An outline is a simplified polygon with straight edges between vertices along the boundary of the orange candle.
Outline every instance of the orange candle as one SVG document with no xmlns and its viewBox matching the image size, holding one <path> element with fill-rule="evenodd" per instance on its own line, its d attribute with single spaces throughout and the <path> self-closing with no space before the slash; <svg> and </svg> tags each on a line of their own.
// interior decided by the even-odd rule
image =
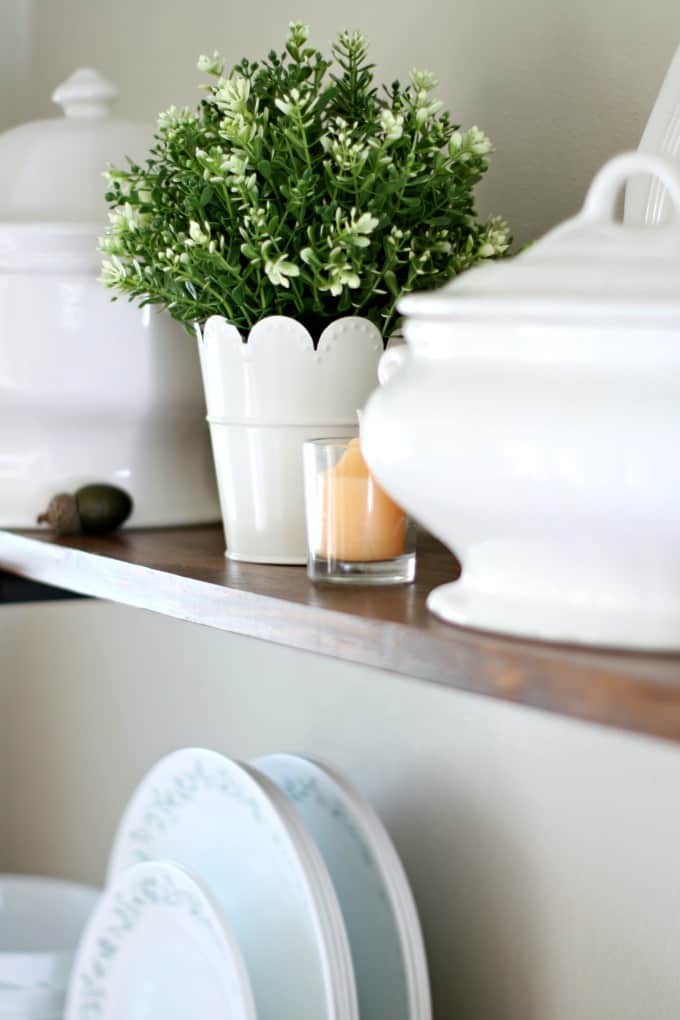
<svg viewBox="0 0 680 1020">
<path fill-rule="evenodd" d="M 407 518 L 404 512 L 377 483 L 371 474 L 361 453 L 360 442 L 357 438 L 350 441 L 345 452 L 334 468 L 322 472 L 320 480 L 322 488 L 321 497 L 322 522 L 320 555 L 328 559 L 335 559 L 349 562 L 376 561 L 392 559 L 404 553 Z"/>
</svg>

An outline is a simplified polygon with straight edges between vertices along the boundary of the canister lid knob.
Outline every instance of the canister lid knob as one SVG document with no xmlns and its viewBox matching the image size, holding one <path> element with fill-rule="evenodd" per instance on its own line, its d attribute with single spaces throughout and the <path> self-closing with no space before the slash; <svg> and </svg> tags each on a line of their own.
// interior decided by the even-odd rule
<svg viewBox="0 0 680 1020">
<path fill-rule="evenodd" d="M 53 91 L 52 100 L 63 107 L 66 117 L 95 118 L 102 118 L 110 115 L 112 105 L 119 99 L 119 92 L 116 86 L 92 68 L 82 68 L 77 70 Z"/>
</svg>

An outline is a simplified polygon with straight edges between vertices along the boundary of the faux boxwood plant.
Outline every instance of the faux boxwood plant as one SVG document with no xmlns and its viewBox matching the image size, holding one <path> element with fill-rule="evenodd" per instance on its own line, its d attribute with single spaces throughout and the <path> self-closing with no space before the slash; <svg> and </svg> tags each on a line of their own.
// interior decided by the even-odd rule
<svg viewBox="0 0 680 1020">
<path fill-rule="evenodd" d="M 223 315 L 246 334 L 257 320 L 269 314 L 291 315 L 307 325 L 315 338 L 323 326 L 340 315 L 357 314 L 371 319 L 387 337 L 397 322 L 396 302 L 402 293 L 436 287 L 479 260 L 502 255 L 510 245 L 507 225 L 497 217 L 481 223 L 475 213 L 474 188 L 487 169 L 491 142 L 476 126 L 462 132 L 435 97 L 436 79 L 429 72 L 413 71 L 408 84 L 377 88 L 362 33 L 341 32 L 328 59 L 308 43 L 308 27 L 292 23 L 283 52 L 254 63 L 244 59 L 227 74 L 219 54 L 199 59 L 199 68 L 213 78 L 197 111 L 172 107 L 160 116 L 154 146 L 146 163 L 107 170 L 110 226 L 101 241 L 104 283 L 122 295 L 164 307 L 188 328 L 214 314 Z"/>
</svg>

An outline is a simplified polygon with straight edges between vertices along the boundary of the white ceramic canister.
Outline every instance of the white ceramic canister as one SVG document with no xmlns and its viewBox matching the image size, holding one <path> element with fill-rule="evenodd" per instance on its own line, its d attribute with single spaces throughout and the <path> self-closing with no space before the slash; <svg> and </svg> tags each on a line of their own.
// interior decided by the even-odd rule
<svg viewBox="0 0 680 1020">
<path fill-rule="evenodd" d="M 362 423 L 362 444 L 368 464 L 391 495 L 457 554 L 462 563 L 462 579 L 432 591 L 428 604 L 444 621 L 541 639 L 611 646 L 680 649 L 680 179 L 670 163 L 646 154 L 627 154 L 613 160 L 596 176 L 581 213 L 516 258 L 474 269 L 436 293 L 411 295 L 402 300 L 408 353 L 388 353 L 382 370 L 391 377 L 369 401 Z M 615 221 L 616 200 L 625 182 L 637 174 L 653 174 L 666 186 L 673 211 L 668 223 L 654 227 L 634 227 Z"/>
<path fill-rule="evenodd" d="M 204 421 L 200 373 L 193 341 L 168 315 L 117 300 L 97 281 L 101 261 L 96 249 L 106 221 L 104 170 L 109 162 L 122 164 L 126 157 L 143 158 L 152 139 L 149 127 L 115 118 L 110 111 L 118 90 L 93 70 L 82 69 L 55 90 L 53 99 L 63 107 L 66 116 L 22 125 L 0 135 L 0 527 L 31 527 L 53 494 L 93 481 L 119 484 L 133 496 L 134 512 L 128 524 L 141 527 L 209 522 L 219 517 L 207 428 Z"/>
<path fill-rule="evenodd" d="M 377 380 L 377 368 L 384 346 L 378 329 L 368 320 L 354 316 L 337 320 L 325 329 L 316 347 L 306 327 L 286 316 L 269 316 L 256 323 L 245 342 L 236 328 L 218 315 L 208 320 L 198 340 L 215 465 L 227 545 L 226 555 L 233 560 L 287 564 L 305 564 L 307 560 L 302 449 L 305 439 L 354 435 L 358 430 L 357 410 L 362 409 Z"/>
</svg>

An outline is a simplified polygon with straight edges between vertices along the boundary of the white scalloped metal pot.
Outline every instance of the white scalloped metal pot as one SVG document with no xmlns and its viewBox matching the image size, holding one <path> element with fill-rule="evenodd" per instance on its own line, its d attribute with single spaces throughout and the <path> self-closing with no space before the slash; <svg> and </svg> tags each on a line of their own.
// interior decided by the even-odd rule
<svg viewBox="0 0 680 1020">
<path fill-rule="evenodd" d="M 349 436 L 357 433 L 357 410 L 363 407 L 377 380 L 377 366 L 384 349 L 380 333 L 372 323 L 358 316 L 339 319 L 325 329 L 315 350 L 309 331 L 296 320 L 283 316 L 268 316 L 254 326 L 245 343 L 237 329 L 220 316 L 209 318 L 198 341 L 228 558 L 241 561 L 296 564 L 306 564 L 307 548 L 305 533 L 302 445 L 307 438 Z"/>
<path fill-rule="evenodd" d="M 463 566 L 461 579 L 432 591 L 428 604 L 433 613 L 452 623 L 542 639 L 610 646 L 668 649 L 680 648 L 680 268 L 680 179 L 671 163 L 644 154 L 627 154 L 612 161 L 596 176 L 581 213 L 514 259 L 474 269 L 437 293 L 407 296 L 402 302 L 408 353 L 386 354 L 382 374 L 390 377 L 369 401 L 362 423 L 362 444 L 367 461 L 386 490 L 458 555 Z M 654 174 L 666 187 L 673 210 L 668 223 L 653 227 L 632 227 L 615 221 L 616 197 L 627 179 L 639 174 Z"/>
<path fill-rule="evenodd" d="M 97 282 L 100 261 L 96 244 L 106 222 L 103 171 L 108 162 L 120 163 L 127 156 L 141 158 L 148 149 L 152 132 L 148 127 L 114 118 L 110 111 L 118 90 L 93 70 L 82 69 L 56 90 L 52 98 L 64 108 L 65 117 L 25 124 L 0 135 L 0 526 L 31 527 L 52 494 L 92 481 L 108 481 L 125 487 L 134 499 L 133 527 L 209 522 L 219 517 L 198 362 L 191 338 L 166 315 L 117 301 Z"/>
</svg>

